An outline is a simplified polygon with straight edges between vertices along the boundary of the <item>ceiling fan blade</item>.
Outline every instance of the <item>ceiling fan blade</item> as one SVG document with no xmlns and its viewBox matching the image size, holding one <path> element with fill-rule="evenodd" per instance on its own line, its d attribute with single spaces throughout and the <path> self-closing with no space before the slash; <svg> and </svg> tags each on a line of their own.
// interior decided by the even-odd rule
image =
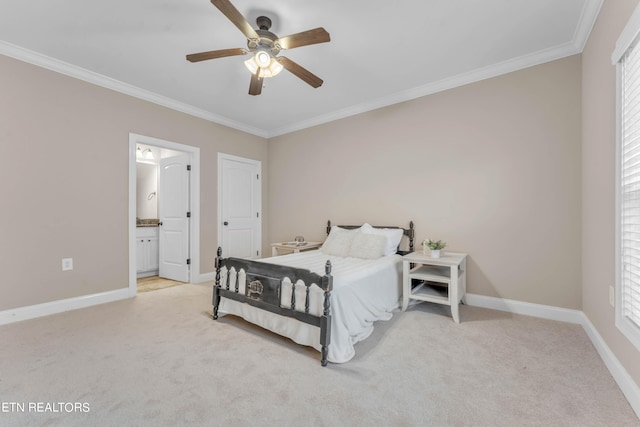
<svg viewBox="0 0 640 427">
<path fill-rule="evenodd" d="M 262 88 L 263 84 L 263 78 L 259 77 L 259 73 L 257 72 L 254 74 L 252 74 L 250 83 L 249 92 L 247 92 L 251 95 L 260 95 L 261 93 Z"/>
<path fill-rule="evenodd" d="M 320 43 L 329 42 L 330 40 L 330 35 L 324 28 L 320 27 L 314 29 L 290 35 L 278 39 L 280 46 L 284 49 L 290 49 L 298 47 Z"/>
<path fill-rule="evenodd" d="M 320 87 L 324 81 L 309 71 L 288 58 L 280 56 L 276 58 L 281 65 L 286 69 L 313 87 L 316 88 Z"/>
<path fill-rule="evenodd" d="M 186 59 L 191 62 L 197 62 L 206 60 L 219 58 L 231 56 L 243 55 L 247 53 L 247 50 L 240 48 L 233 48 L 231 49 L 227 49 L 211 51 L 197 53 L 186 55 Z"/>
<path fill-rule="evenodd" d="M 256 32 L 246 20 L 242 14 L 237 10 L 229 0 L 211 0 L 211 3 L 216 7 L 249 39 L 260 39 Z"/>
</svg>

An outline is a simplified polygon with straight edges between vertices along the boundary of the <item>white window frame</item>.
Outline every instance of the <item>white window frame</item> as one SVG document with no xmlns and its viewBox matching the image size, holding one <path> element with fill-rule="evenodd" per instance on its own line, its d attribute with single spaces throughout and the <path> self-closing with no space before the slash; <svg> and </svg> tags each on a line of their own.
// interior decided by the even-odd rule
<svg viewBox="0 0 640 427">
<path fill-rule="evenodd" d="M 640 326 L 623 314 L 623 281 L 624 261 L 622 255 L 622 186 L 622 140 L 623 136 L 622 127 L 622 104 L 623 100 L 622 61 L 630 48 L 640 49 L 640 43 L 637 43 L 640 38 L 640 4 L 636 9 L 620 35 L 612 56 L 612 62 L 616 67 L 616 107 L 616 200 L 615 267 L 616 272 L 615 283 L 615 322 L 616 326 L 636 348 L 640 350 Z"/>
</svg>

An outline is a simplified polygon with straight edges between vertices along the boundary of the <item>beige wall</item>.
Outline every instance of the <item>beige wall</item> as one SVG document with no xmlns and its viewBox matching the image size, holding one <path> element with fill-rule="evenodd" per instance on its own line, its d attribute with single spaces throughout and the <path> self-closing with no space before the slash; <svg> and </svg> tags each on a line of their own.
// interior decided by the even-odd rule
<svg viewBox="0 0 640 427">
<path fill-rule="evenodd" d="M 581 310 L 581 57 L 575 56 L 275 138 L 269 140 L 270 214 L 269 227 L 273 241 L 288 240 L 301 233 L 309 240 L 322 238 L 327 218 L 338 223 L 408 224 L 411 219 L 415 223 L 418 241 L 429 238 L 446 240 L 449 250 L 466 252 L 470 254 L 468 288 L 471 293 Z"/>
<path fill-rule="evenodd" d="M 0 310 L 4 310 L 128 287 L 128 148 L 130 132 L 200 148 L 201 162 L 201 273 L 212 272 L 217 239 L 217 153 L 222 152 L 259 160 L 267 167 L 267 144 L 265 139 L 250 135 L 6 57 L 0 56 L 0 148 L 3 160 L 0 174 L 2 205 L 0 212 L 1 245 L 0 250 Z M 61 272 L 61 258 L 73 257 L 74 271 Z M 265 196 L 263 210 L 267 213 Z"/>
<path fill-rule="evenodd" d="M 616 129 L 615 125 L 616 79 L 615 68 L 611 63 L 611 57 L 616 41 L 639 0 L 605 0 L 595 26 L 583 54 L 583 206 L 583 245 L 582 249 L 583 265 L 582 269 L 583 283 L 583 310 L 603 338 L 637 384 L 640 384 L 640 352 L 616 329 L 614 308 L 609 305 L 609 286 L 614 286 L 615 280 L 615 163 Z"/>
</svg>

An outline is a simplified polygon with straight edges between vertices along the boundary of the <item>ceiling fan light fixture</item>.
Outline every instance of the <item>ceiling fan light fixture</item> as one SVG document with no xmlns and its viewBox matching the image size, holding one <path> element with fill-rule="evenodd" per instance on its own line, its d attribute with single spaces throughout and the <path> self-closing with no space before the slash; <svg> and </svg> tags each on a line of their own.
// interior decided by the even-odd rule
<svg viewBox="0 0 640 427">
<path fill-rule="evenodd" d="M 255 61 L 260 68 L 265 68 L 269 66 L 271 61 L 271 56 L 265 51 L 258 51 L 255 55 L 254 57 Z"/>
<path fill-rule="evenodd" d="M 273 77 L 275 76 L 282 71 L 283 67 L 275 58 L 271 58 L 271 59 L 270 63 L 268 67 L 262 68 L 260 70 L 260 77 Z"/>
<path fill-rule="evenodd" d="M 255 60 L 253 56 L 248 59 L 249 60 L 244 61 L 244 63 L 246 67 L 251 73 L 252 74 L 256 74 L 257 70 L 258 72 L 259 67 Z"/>
<path fill-rule="evenodd" d="M 243 33 L 247 40 L 247 49 L 237 48 L 225 49 L 189 54 L 185 58 L 190 62 L 196 62 L 225 57 L 243 55 L 251 53 L 251 58 L 243 62 L 252 75 L 249 88 L 249 95 L 260 95 L 263 84 L 263 78 L 275 76 L 285 69 L 314 88 L 320 87 L 324 81 L 298 64 L 284 56 L 276 57 L 281 51 L 330 41 L 330 35 L 324 28 L 320 27 L 286 36 L 281 38 L 270 31 L 272 23 L 270 18 L 263 16 L 259 16 L 256 21 L 258 29 L 254 29 L 244 17 L 229 0 L 211 0 L 212 4 Z"/>
<path fill-rule="evenodd" d="M 244 62 L 248 70 L 253 74 L 259 73 L 259 77 L 263 78 L 275 76 L 282 71 L 283 67 L 272 55 L 265 51 L 259 51 L 253 56 Z"/>
</svg>

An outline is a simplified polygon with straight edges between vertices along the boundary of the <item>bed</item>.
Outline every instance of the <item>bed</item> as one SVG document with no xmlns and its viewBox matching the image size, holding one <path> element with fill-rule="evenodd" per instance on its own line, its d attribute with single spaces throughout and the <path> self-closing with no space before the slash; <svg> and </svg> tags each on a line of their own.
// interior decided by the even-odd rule
<svg viewBox="0 0 640 427">
<path fill-rule="evenodd" d="M 326 366 L 328 362 L 345 363 L 355 355 L 354 344 L 368 337 L 373 330 L 373 323 L 378 320 L 389 320 L 392 316 L 392 311 L 398 307 L 401 296 L 402 255 L 414 250 L 414 233 L 413 222 L 406 228 L 394 226 L 332 226 L 330 220 L 327 224 L 327 238 L 320 249 L 256 260 L 221 257 L 222 249 L 218 248 L 215 266 L 216 272 L 213 296 L 213 320 L 224 314 L 234 315 L 290 339 L 299 344 L 313 347 L 321 352 L 321 365 Z M 407 252 L 399 247 L 409 247 Z"/>
</svg>

